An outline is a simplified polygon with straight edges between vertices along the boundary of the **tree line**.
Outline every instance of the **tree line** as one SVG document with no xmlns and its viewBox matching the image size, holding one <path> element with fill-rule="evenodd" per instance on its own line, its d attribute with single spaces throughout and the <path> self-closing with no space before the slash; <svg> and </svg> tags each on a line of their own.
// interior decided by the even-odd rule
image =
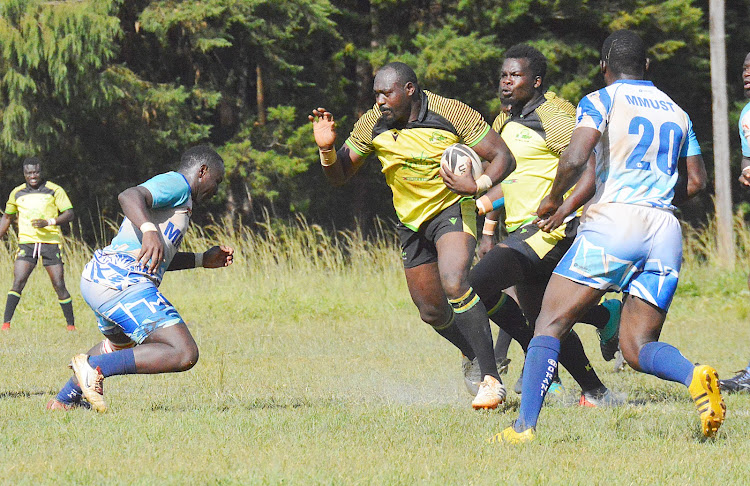
<svg viewBox="0 0 750 486">
<path fill-rule="evenodd" d="M 539 48 L 548 58 L 548 88 L 575 103 L 588 92 L 604 85 L 598 67 L 600 42 L 614 29 L 631 28 L 645 37 L 652 63 L 650 78 L 689 112 L 711 170 L 711 87 L 709 71 L 708 2 L 684 0 L 571 1 L 567 0 L 249 0 L 155 1 L 139 0 L 4 0 L 0 4 L 0 199 L 22 181 L 22 158 L 34 155 L 42 157 L 47 177 L 67 189 L 87 237 L 101 217 L 117 218 L 117 192 L 172 167 L 185 147 L 201 143 L 213 144 L 227 161 L 227 181 L 208 215 L 230 214 L 235 221 L 254 222 L 267 213 L 281 220 L 299 214 L 314 222 L 338 229 L 394 215 L 378 162 L 372 159 L 347 188 L 330 189 L 318 166 L 318 156 L 306 116 L 313 107 L 324 106 L 336 114 L 341 144 L 359 115 L 373 105 L 372 82 L 375 69 L 389 61 L 405 61 L 415 69 L 424 88 L 469 103 L 491 121 L 500 109 L 497 91 L 503 51 L 522 41 Z M 748 49 L 750 4 L 742 0 L 726 1 L 727 51 L 733 162 L 738 167 L 740 156 L 736 125 L 742 105 L 741 65 Z M 694 206 L 692 218 L 700 218 L 711 206 L 708 198 Z M 749 198 L 736 186 L 735 202 Z"/>
</svg>

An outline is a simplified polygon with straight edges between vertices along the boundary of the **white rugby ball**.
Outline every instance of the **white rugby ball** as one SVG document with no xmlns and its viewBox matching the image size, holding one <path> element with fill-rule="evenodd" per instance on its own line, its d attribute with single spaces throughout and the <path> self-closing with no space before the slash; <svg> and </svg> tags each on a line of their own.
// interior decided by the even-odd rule
<svg viewBox="0 0 750 486">
<path fill-rule="evenodd" d="M 458 175 L 463 175 L 471 166 L 472 174 L 475 180 L 483 174 L 483 170 L 480 157 L 467 145 L 456 143 L 446 148 L 441 158 L 441 165 L 445 171 L 449 171 Z"/>
</svg>

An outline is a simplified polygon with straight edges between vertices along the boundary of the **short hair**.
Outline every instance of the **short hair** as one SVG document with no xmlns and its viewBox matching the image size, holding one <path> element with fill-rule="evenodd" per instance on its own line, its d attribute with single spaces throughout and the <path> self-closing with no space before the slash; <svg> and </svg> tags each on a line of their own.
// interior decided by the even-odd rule
<svg viewBox="0 0 750 486">
<path fill-rule="evenodd" d="M 516 44 L 508 49 L 505 54 L 505 59 L 527 59 L 533 76 L 539 76 L 543 81 L 545 77 L 547 66 L 547 59 L 539 50 L 527 44 Z"/>
<path fill-rule="evenodd" d="M 389 70 L 395 72 L 397 77 L 398 84 L 404 85 L 409 82 L 413 83 L 418 92 L 419 88 L 419 85 L 416 74 L 412 68 L 403 62 L 392 62 L 385 65 L 378 70 L 378 72 Z"/>
<path fill-rule="evenodd" d="M 26 157 L 23 162 L 22 167 L 33 166 L 37 166 L 37 165 L 41 167 L 42 163 L 41 159 L 38 157 Z"/>
<path fill-rule="evenodd" d="M 617 74 L 622 74 L 642 76 L 645 70 L 646 56 L 646 49 L 645 44 L 639 35 L 632 31 L 623 29 L 614 32 L 607 37 L 604 42 L 602 47 L 601 60 L 605 62 L 611 71 Z"/>
<path fill-rule="evenodd" d="M 223 171 L 224 167 L 224 162 L 220 155 L 213 149 L 207 145 L 198 145 L 187 150 L 182 154 L 179 169 L 183 171 L 189 170 L 197 166 L 205 164 L 211 169 Z"/>
</svg>

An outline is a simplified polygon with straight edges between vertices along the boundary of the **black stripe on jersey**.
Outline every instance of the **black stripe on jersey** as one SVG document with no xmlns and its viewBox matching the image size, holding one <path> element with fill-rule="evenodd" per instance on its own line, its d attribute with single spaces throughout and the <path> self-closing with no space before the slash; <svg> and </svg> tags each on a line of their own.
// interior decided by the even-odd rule
<svg viewBox="0 0 750 486">
<path fill-rule="evenodd" d="M 25 195 L 36 194 L 41 194 L 54 195 L 54 190 L 46 186 L 47 182 L 46 181 L 36 189 L 29 187 L 28 184 L 26 186 L 15 193 L 16 200 L 21 197 Z"/>
<path fill-rule="evenodd" d="M 390 126 L 383 117 L 380 117 L 373 128 L 372 135 L 373 140 L 379 135 L 394 128 L 399 129 L 430 128 L 442 130 L 450 132 L 458 137 L 458 132 L 451 122 L 444 117 L 429 109 L 429 102 L 424 90 L 421 93 L 421 109 L 417 120 L 409 122 L 403 127 Z"/>
</svg>

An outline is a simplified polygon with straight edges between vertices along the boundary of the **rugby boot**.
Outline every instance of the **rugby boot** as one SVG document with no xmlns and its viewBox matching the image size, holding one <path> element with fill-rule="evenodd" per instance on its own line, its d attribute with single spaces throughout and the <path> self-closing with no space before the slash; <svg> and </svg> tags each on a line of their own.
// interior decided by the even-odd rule
<svg viewBox="0 0 750 486">
<path fill-rule="evenodd" d="M 475 410 L 480 409 L 494 409 L 505 400 L 506 392 L 505 388 L 502 382 L 495 378 L 487 374 L 479 385 L 479 390 L 471 405 Z"/>
<path fill-rule="evenodd" d="M 464 378 L 464 382 L 466 389 L 471 396 L 476 396 L 479 390 L 479 385 L 482 380 L 481 371 L 476 356 L 473 360 L 469 360 L 466 356 L 462 355 L 462 369 Z"/>
<path fill-rule="evenodd" d="M 498 369 L 498 374 L 500 375 L 507 374 L 511 360 L 508 358 L 504 358 L 496 360 L 496 364 Z"/>
<path fill-rule="evenodd" d="M 692 380 L 688 388 L 691 396 L 697 408 L 700 415 L 702 432 L 705 437 L 714 437 L 725 419 L 726 413 L 726 406 L 721 395 L 719 388 L 719 381 L 718 374 L 715 369 L 707 365 L 699 365 L 694 368 Z"/>
<path fill-rule="evenodd" d="M 10 322 L 4 322 L 2 325 L 1 330 L 10 330 Z"/>
<path fill-rule="evenodd" d="M 99 367 L 95 369 L 88 363 L 88 355 L 84 354 L 80 354 L 73 357 L 70 365 L 75 375 L 84 396 L 94 410 L 101 413 L 106 412 L 108 408 L 103 396 L 103 384 L 104 378 Z"/>
<path fill-rule="evenodd" d="M 725 380 L 719 380 L 719 386 L 722 391 L 731 392 L 739 392 L 750 393 L 750 370 L 745 369 L 732 378 Z"/>
<path fill-rule="evenodd" d="M 603 358 L 607 361 L 614 359 L 615 355 L 619 348 L 619 330 L 622 305 L 621 300 L 612 299 L 603 301 L 601 305 L 605 307 L 609 312 L 610 316 L 608 321 L 603 329 L 596 329 L 600 340 L 600 347 Z"/>
<path fill-rule="evenodd" d="M 487 443 L 498 443 L 519 444 L 529 442 L 535 440 L 535 432 L 533 428 L 526 429 L 522 432 L 516 432 L 513 426 L 511 426 L 487 439 Z"/>
<path fill-rule="evenodd" d="M 617 407 L 626 404 L 626 395 L 614 392 L 606 387 L 604 391 L 598 390 L 592 390 L 585 392 L 583 392 L 579 400 L 579 405 L 584 407 L 599 408 Z"/>
</svg>

